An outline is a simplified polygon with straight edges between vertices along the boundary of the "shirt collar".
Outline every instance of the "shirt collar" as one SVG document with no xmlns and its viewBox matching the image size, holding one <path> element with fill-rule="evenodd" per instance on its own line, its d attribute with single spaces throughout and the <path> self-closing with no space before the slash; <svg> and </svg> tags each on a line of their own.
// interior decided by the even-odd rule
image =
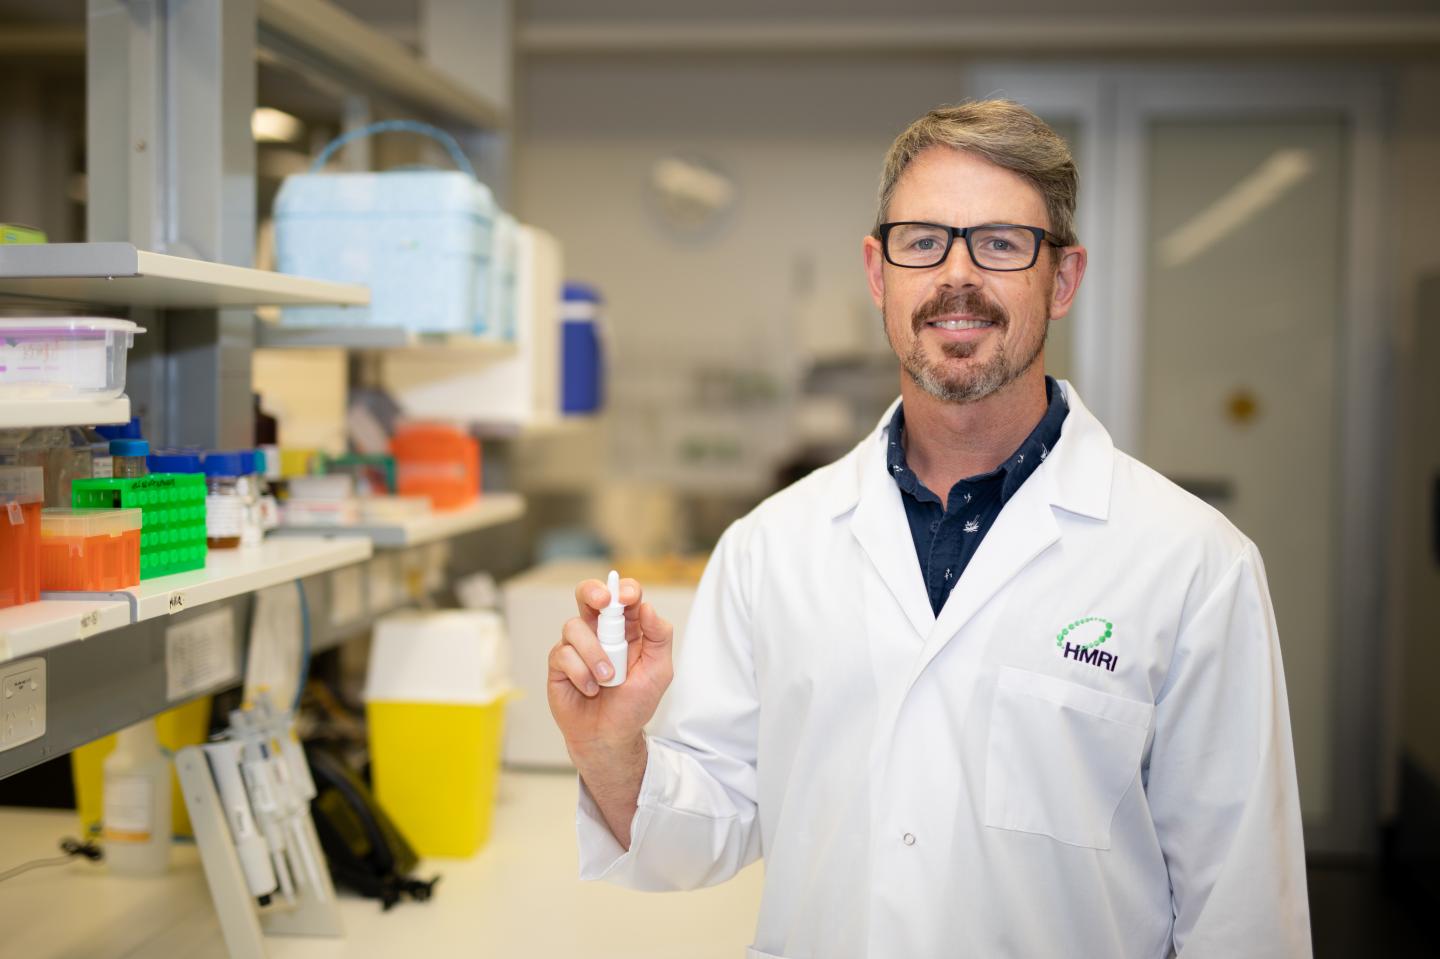
<svg viewBox="0 0 1440 959">
<path fill-rule="evenodd" d="M 1048 456 L 1060 439 L 1063 423 L 1069 411 L 1064 391 L 1053 377 L 1046 376 L 1047 408 L 1041 420 L 1022 444 L 993 471 L 962 479 L 956 486 L 1000 480 L 1002 484 L 1001 501 L 1007 500 Z M 904 423 L 903 402 L 896 406 L 887 431 L 887 469 L 901 490 L 920 500 L 945 504 L 938 495 L 921 484 L 906 460 L 903 439 Z"/>
</svg>

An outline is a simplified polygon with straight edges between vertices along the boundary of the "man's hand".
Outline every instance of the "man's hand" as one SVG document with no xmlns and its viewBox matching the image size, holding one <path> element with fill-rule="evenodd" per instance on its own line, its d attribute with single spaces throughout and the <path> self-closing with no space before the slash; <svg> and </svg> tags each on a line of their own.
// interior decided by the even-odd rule
<svg viewBox="0 0 1440 959">
<path fill-rule="evenodd" d="M 643 731 L 672 680 L 672 628 L 650 605 L 641 603 L 642 589 L 637 581 L 627 578 L 620 583 L 620 598 L 625 607 L 628 649 L 626 681 L 618 687 L 602 687 L 598 684 L 612 677 L 612 667 L 595 634 L 599 611 L 611 602 L 609 592 L 599 580 L 586 580 L 576 587 L 577 616 L 563 624 L 561 639 L 550 652 L 547 699 L 573 761 L 619 842 L 626 848 L 645 767 L 646 753 Z"/>
</svg>

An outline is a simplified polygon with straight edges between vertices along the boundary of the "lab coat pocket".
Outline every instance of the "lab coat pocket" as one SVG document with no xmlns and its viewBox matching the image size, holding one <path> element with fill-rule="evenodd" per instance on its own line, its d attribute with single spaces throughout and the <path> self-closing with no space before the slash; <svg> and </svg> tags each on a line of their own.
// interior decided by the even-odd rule
<svg viewBox="0 0 1440 959">
<path fill-rule="evenodd" d="M 1058 678 L 1011 667 L 1002 667 L 997 681 L 987 748 L 985 818 L 986 826 L 1046 835 L 1067 844 L 1100 849 L 1109 849 L 1111 824 L 1120 802 L 1139 774 L 1142 754 L 1154 714 L 1152 703 L 1127 699 Z"/>
</svg>

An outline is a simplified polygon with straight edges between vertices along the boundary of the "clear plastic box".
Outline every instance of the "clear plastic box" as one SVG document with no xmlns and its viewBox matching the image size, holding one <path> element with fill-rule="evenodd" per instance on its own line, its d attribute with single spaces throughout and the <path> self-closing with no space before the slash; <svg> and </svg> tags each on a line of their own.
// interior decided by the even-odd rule
<svg viewBox="0 0 1440 959">
<path fill-rule="evenodd" d="M 40 559 L 42 590 L 110 591 L 138 585 L 140 578 L 140 558 L 142 510 L 134 508 L 122 509 L 92 509 L 46 508 L 41 516 Z"/>
<path fill-rule="evenodd" d="M 0 317 L 0 400 L 85 398 L 104 399 L 116 397 L 124 392 L 127 354 L 135 335 L 146 331 L 130 320 L 96 317 Z"/>
</svg>

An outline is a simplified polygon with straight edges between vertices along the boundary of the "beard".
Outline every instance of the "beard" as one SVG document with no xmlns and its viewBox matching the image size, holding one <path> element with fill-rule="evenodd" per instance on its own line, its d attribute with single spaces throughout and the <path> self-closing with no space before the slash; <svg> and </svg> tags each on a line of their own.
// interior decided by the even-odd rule
<svg viewBox="0 0 1440 959">
<path fill-rule="evenodd" d="M 1014 381 L 1037 361 L 1048 337 L 1048 319 L 1029 341 L 1011 344 L 1015 349 L 1012 356 L 1003 335 L 1011 324 L 1008 311 L 974 290 L 957 294 L 942 292 L 916 309 L 911 318 L 912 340 L 908 351 L 902 352 L 890 330 L 886 311 L 881 309 L 887 336 L 907 375 L 928 395 L 947 403 L 971 403 L 991 395 Z M 976 352 L 980 344 L 946 342 L 941 345 L 943 359 L 932 361 L 919 336 L 930 319 L 950 313 L 966 313 L 992 323 L 997 342 L 991 357 L 979 365 L 967 364 L 954 368 L 946 361 L 970 359 Z"/>
</svg>

